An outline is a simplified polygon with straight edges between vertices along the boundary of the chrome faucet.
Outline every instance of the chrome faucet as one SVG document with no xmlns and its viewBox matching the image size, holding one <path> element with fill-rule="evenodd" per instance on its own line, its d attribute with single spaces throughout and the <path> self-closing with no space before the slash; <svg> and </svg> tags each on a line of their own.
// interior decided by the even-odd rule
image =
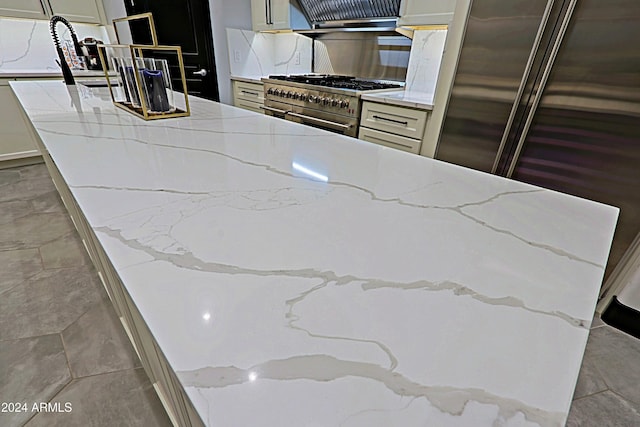
<svg viewBox="0 0 640 427">
<path fill-rule="evenodd" d="M 66 85 L 75 85 L 75 81 L 64 55 L 57 33 L 56 27 L 57 23 L 61 22 L 69 29 L 77 56 L 84 56 L 83 50 L 79 44 L 77 37 L 70 23 L 63 17 L 58 15 L 53 15 L 50 20 L 50 30 L 59 58 L 59 64 L 62 70 L 63 77 Z"/>
</svg>

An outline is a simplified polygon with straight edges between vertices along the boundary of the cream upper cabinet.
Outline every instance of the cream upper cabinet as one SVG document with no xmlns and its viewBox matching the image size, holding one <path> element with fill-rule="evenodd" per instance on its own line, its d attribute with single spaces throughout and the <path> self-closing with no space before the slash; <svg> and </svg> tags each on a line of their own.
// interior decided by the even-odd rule
<svg viewBox="0 0 640 427">
<path fill-rule="evenodd" d="M 54 15 L 61 15 L 71 22 L 102 23 L 103 20 L 100 12 L 101 4 L 101 0 L 0 0 L 0 16 L 36 19 L 48 19 Z"/>
<path fill-rule="evenodd" d="M 98 6 L 97 0 L 47 0 L 53 15 L 60 15 L 72 22 L 101 23 L 101 19 Z"/>
<path fill-rule="evenodd" d="M 252 22 L 253 30 L 256 31 L 283 30 L 291 28 L 290 21 L 290 7 L 289 0 L 251 0 L 252 14 Z"/>
<path fill-rule="evenodd" d="M 47 12 L 41 0 L 2 0 L 0 3 L 0 16 L 29 18 L 34 19 L 48 19 Z"/>
<path fill-rule="evenodd" d="M 456 5 L 456 0 L 402 0 L 400 8 L 400 17 L 398 21 L 398 26 L 417 25 L 432 25 L 449 24 L 453 17 L 453 13 Z"/>
</svg>

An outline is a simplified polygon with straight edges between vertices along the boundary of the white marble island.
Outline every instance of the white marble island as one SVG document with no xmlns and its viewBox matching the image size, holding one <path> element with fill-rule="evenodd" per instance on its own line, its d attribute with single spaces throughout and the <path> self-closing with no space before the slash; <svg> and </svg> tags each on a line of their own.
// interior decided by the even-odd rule
<svg viewBox="0 0 640 427">
<path fill-rule="evenodd" d="M 66 86 L 58 82 L 16 82 L 12 86 L 48 152 L 182 388 L 206 426 L 424 426 L 563 425 L 569 409 L 617 216 L 617 209 L 326 132 L 207 101 L 192 99 L 192 117 L 145 122 L 112 106 L 100 88 L 86 92 L 72 105 Z"/>
</svg>

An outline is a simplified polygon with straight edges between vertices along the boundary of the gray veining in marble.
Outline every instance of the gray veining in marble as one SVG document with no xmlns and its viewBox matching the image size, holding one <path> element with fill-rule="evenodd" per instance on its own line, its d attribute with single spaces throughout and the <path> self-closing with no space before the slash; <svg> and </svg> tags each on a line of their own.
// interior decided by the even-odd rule
<svg viewBox="0 0 640 427">
<path fill-rule="evenodd" d="M 49 31 L 49 21 L 42 19 L 20 19 L 0 17 L 0 41 L 4 41 L 0 50 L 0 71 L 9 73 L 15 70 L 50 70 L 59 72 L 59 68 L 55 62 L 56 56 Z M 102 26 L 78 23 L 74 23 L 74 28 L 79 37 L 89 36 L 105 41 L 109 40 L 106 29 Z M 59 34 L 62 40 L 70 40 L 70 34 L 66 27 L 61 26 Z"/>
<path fill-rule="evenodd" d="M 219 263 L 202 261 L 186 250 L 181 250 L 179 254 L 175 254 L 159 251 L 134 239 L 126 239 L 122 234 L 122 230 L 114 230 L 107 227 L 96 227 L 96 231 L 101 232 L 114 238 L 133 249 L 141 250 L 149 255 L 155 260 L 161 260 L 166 261 L 181 268 L 229 274 L 247 274 L 263 276 L 284 276 L 306 278 L 316 278 L 322 280 L 322 284 L 315 286 L 309 291 L 302 294 L 306 296 L 312 292 L 331 283 L 338 285 L 361 281 L 362 290 L 369 290 L 386 287 L 411 290 L 418 289 L 433 291 L 450 291 L 459 296 L 470 296 L 479 301 L 492 305 L 500 305 L 523 309 L 537 314 L 559 318 L 573 326 L 581 328 L 586 328 L 589 322 L 585 319 L 574 318 L 565 313 L 555 311 L 551 312 L 529 308 L 523 302 L 513 297 L 492 298 L 481 294 L 464 285 L 448 281 L 434 283 L 426 280 L 409 283 L 390 282 L 371 278 L 361 278 L 350 275 L 346 276 L 337 276 L 333 271 L 318 271 L 313 269 L 293 270 L 259 270 Z"/>
<path fill-rule="evenodd" d="M 132 347 L 112 306 L 110 301 L 104 299 L 93 306 L 75 322 L 63 331 L 62 335 L 71 371 L 74 378 L 140 367 L 140 363 Z"/>
<path fill-rule="evenodd" d="M 33 402 L 47 402 L 71 380 L 62 342 L 59 334 L 33 338 L 5 341 L 0 342 L 0 401 L 5 402 L 15 402 L 28 403 L 28 412 L 0 413 L 0 423 L 3 427 L 20 426 L 32 416 L 31 408 Z"/>
<path fill-rule="evenodd" d="M 24 249 L 26 250 L 4 251 L 0 251 L 0 265 L 2 269 L 2 273 L 0 276 L 0 294 L 1 294 L 26 280 L 41 271 L 43 267 L 38 249 Z"/>
<path fill-rule="evenodd" d="M 220 117 L 238 118 L 235 109 L 194 99 L 193 110 L 216 119 L 208 123 L 186 119 L 164 123 L 136 123 L 131 117 L 97 116 L 96 108 L 113 109 L 98 98 L 86 98 L 83 119 L 73 109 L 45 98 L 49 93 L 66 102 L 65 92 L 46 83 L 10 84 L 22 102 L 128 290 L 200 414 L 223 411 L 230 425 L 254 425 L 284 407 L 291 416 L 288 425 L 309 425 L 311 412 L 321 408 L 311 389 L 323 389 L 328 404 L 338 409 L 323 425 L 337 425 L 355 413 L 398 409 L 412 399 L 417 405 L 393 416 L 397 423 L 371 422 L 369 415 L 350 419 L 351 425 L 411 425 L 416 409 L 455 423 L 473 426 L 480 411 L 483 425 L 535 423 L 554 426 L 564 423 L 587 336 L 606 249 L 617 210 L 469 171 L 347 139 L 259 115 L 252 120 L 220 122 Z M 296 161 L 306 158 L 328 176 L 322 183 L 294 171 Z M 227 411 L 249 392 L 264 405 L 254 411 Z M 367 241 L 376 235 L 388 245 L 379 254 L 390 262 L 378 262 Z M 352 302 L 341 317 L 327 317 L 334 301 Z M 437 322 L 448 311 L 464 308 L 454 323 Z M 497 263 L 484 265 L 486 247 L 502 255 Z M 370 215 L 341 215 L 349 207 L 374 212 Z M 572 212 L 592 212 L 583 223 L 574 221 Z M 439 326 L 420 334 L 410 324 Z M 427 240 L 443 257 L 435 257 L 423 247 Z M 78 159 L 90 159 L 91 169 L 78 169 Z M 405 256 L 395 248 L 413 249 L 414 256 Z M 65 124 L 54 122 L 63 107 Z M 444 183 L 433 190 L 420 189 L 439 181 Z M 397 227 L 388 227 L 389 218 L 398 218 Z M 241 413 L 257 422 L 241 422 Z M 357 386 L 357 406 L 350 400 Z M 256 206 L 269 211 L 246 212 Z M 546 221 L 554 212 L 557 223 Z M 566 352 L 555 351 L 567 343 Z"/>
<path fill-rule="evenodd" d="M 387 199 L 378 197 L 372 190 L 352 184 L 336 181 L 329 181 L 332 186 L 354 189 L 366 193 L 375 201 L 397 203 L 403 206 L 428 209 L 444 210 L 454 212 L 480 225 L 498 233 L 507 235 L 533 247 L 539 248 L 567 258 L 603 269 L 602 265 L 580 257 L 559 248 L 526 239 L 506 229 L 502 229 L 477 218 L 465 210 L 468 208 L 475 207 L 489 203 L 497 199 L 514 194 L 522 194 L 540 192 L 545 190 L 530 190 L 500 193 L 482 201 L 462 204 L 458 206 L 441 206 L 407 202 L 398 198 Z M 182 147 L 182 150 L 207 153 L 216 155 L 250 166 L 258 167 L 274 173 L 290 177 L 308 180 L 308 178 L 297 177 L 288 171 L 283 171 L 269 165 L 245 160 L 223 152 L 213 149 Z M 129 138 L 129 141 L 159 147 L 174 148 L 171 143 L 150 142 L 143 139 Z M 72 136 L 72 134 L 58 131 L 40 130 L 44 132 L 59 135 Z M 100 187 L 106 189 L 121 189 L 134 190 L 133 188 Z M 74 135 L 94 138 L 94 136 L 74 133 Z M 168 191 L 165 189 L 145 189 L 149 191 Z M 218 131 L 206 130 L 201 131 L 208 133 L 218 133 Z M 87 186 L 69 186 L 75 188 L 90 188 Z M 113 137 L 103 137 L 100 139 L 120 139 Z M 277 132 L 272 132 L 272 135 L 277 135 Z M 170 124 L 164 128 L 171 128 Z"/>
<path fill-rule="evenodd" d="M 146 375 L 140 367 L 139 369 L 114 372 L 74 380 L 54 398 L 52 402 L 59 402 L 63 405 L 68 402 L 72 407 L 72 411 L 68 413 L 40 413 L 33 417 L 25 426 L 32 427 L 58 427 L 81 426 L 109 427 L 116 426 L 139 427 L 171 427 L 171 422 L 163 409 L 162 405 Z"/>
<path fill-rule="evenodd" d="M 7 64 L 12 63 L 18 62 L 23 59 L 27 57 L 31 49 L 31 46 L 33 41 L 33 37 L 37 27 L 37 21 L 34 20 L 32 23 L 32 26 L 27 37 L 26 44 L 24 51 L 14 53 L 14 57 L 9 59 L 5 59 L 5 57 L 0 57 L 0 68 Z"/>
<path fill-rule="evenodd" d="M 0 322 L 3 326 L 0 330 L 0 340 L 14 339 L 60 332 L 78 318 L 97 302 L 105 298 L 104 291 L 92 267 L 86 266 L 52 270 L 46 270 L 34 276 L 22 284 L 2 294 L 0 301 Z"/>
<path fill-rule="evenodd" d="M 270 360 L 259 365 L 244 369 L 232 366 L 224 367 L 211 367 L 190 371 L 176 372 L 184 385 L 202 388 L 220 388 L 265 379 L 293 381 L 293 380 L 332 381 L 349 376 L 367 378 L 381 383 L 401 397 L 425 398 L 441 411 L 454 415 L 459 415 L 463 412 L 465 405 L 471 401 L 485 404 L 496 405 L 499 409 L 499 418 L 508 419 L 521 412 L 528 421 L 544 425 L 560 425 L 564 419 L 564 414 L 547 412 L 527 405 L 516 400 L 493 395 L 483 390 L 474 388 L 462 389 L 445 386 L 427 386 L 413 382 L 401 374 L 374 364 L 342 360 L 326 355 L 308 355 L 279 360 Z M 250 373 L 257 376 L 254 380 Z"/>
<path fill-rule="evenodd" d="M 637 427 L 640 423 L 640 412 L 631 404 L 616 394 L 610 391 L 599 393 L 574 401 L 567 420 L 566 427 Z"/>
<path fill-rule="evenodd" d="M 312 42 L 310 38 L 297 33 L 268 33 L 228 28 L 226 29 L 230 71 L 232 76 L 258 78 L 272 74 L 298 74 L 311 72 L 312 60 Z"/>
<path fill-rule="evenodd" d="M 452 211 L 476 223 L 493 231 L 510 236 L 528 245 L 539 248 L 570 259 L 592 265 L 599 268 L 604 268 L 600 264 L 592 262 L 558 248 L 521 237 L 508 230 L 499 228 L 479 219 L 468 213 L 465 209 L 489 203 L 499 198 L 513 194 L 519 194 L 543 191 L 539 190 L 508 192 L 498 194 L 486 200 L 454 206 L 444 206 L 428 205 L 417 203 L 410 203 L 399 198 L 387 199 L 378 197 L 373 191 L 356 185 L 342 182 L 330 181 L 332 186 L 349 188 L 367 193 L 374 201 L 398 203 L 403 206 L 425 209 L 436 209 Z M 262 168 L 270 172 L 294 178 L 308 179 L 294 176 L 290 171 L 283 171 L 268 165 L 241 159 L 226 153 L 212 149 L 183 147 L 183 150 L 207 153 L 217 155 L 250 166 Z M 128 141 L 160 147 L 173 148 L 170 143 L 151 142 L 131 137 Z M 103 187 L 71 186 L 75 188 L 93 188 L 134 190 L 145 191 L 173 191 L 168 189 L 156 189 Z M 44 130 L 43 132 L 59 135 L 72 136 L 64 132 Z M 218 133 L 218 131 L 202 130 L 207 133 Z M 103 139 L 117 139 L 119 138 L 103 137 Z M 271 133 L 278 136 L 277 132 Z M 170 129 L 171 126 L 164 126 Z M 87 137 L 91 135 L 81 135 Z"/>
</svg>

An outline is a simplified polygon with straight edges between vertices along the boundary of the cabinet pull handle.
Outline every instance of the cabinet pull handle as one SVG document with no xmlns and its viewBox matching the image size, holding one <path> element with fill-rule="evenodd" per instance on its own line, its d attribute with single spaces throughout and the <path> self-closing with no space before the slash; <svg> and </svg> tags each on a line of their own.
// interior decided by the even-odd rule
<svg viewBox="0 0 640 427">
<path fill-rule="evenodd" d="M 285 110 L 278 109 L 266 106 L 260 106 L 259 108 L 269 111 L 284 115 L 289 114 L 289 112 Z"/>
<path fill-rule="evenodd" d="M 386 121 L 399 124 L 406 126 L 408 126 L 408 121 L 403 121 L 387 118 L 376 115 L 373 115 L 372 118 L 379 120 Z"/>
<path fill-rule="evenodd" d="M 339 123 L 332 121 L 322 119 L 305 115 L 292 112 L 287 112 L 288 115 L 307 121 L 313 122 L 319 124 L 327 125 L 340 128 L 340 129 L 349 130 L 353 125 L 347 124 Z"/>
<path fill-rule="evenodd" d="M 257 96 L 259 96 L 259 93 L 257 92 L 248 91 L 244 90 L 241 90 L 241 93 L 246 94 Z"/>
<path fill-rule="evenodd" d="M 47 14 L 51 12 L 52 15 L 53 13 L 52 9 L 48 9 L 45 3 L 45 0 L 39 0 L 43 11 L 46 15 Z"/>
<path fill-rule="evenodd" d="M 271 0 L 265 0 L 265 21 L 268 25 L 272 24 L 271 19 Z"/>
</svg>

